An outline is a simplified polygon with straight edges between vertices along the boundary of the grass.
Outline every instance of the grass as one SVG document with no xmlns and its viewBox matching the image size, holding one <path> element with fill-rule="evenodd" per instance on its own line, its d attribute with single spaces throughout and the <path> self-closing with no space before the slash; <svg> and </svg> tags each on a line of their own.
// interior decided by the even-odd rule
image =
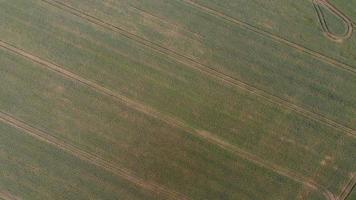
<svg viewBox="0 0 356 200">
<path fill-rule="evenodd" d="M 355 0 L 331 0 L 331 1 L 338 9 L 343 11 L 347 16 L 353 20 L 354 23 L 356 19 L 356 12 L 353 6 L 356 2 Z"/>
<path fill-rule="evenodd" d="M 341 35 L 341 36 L 345 34 L 346 28 L 345 23 L 338 17 L 334 15 L 336 14 L 331 13 L 328 9 L 323 6 L 321 6 L 321 9 L 324 15 L 325 19 L 327 23 L 327 25 L 331 32 L 332 33 L 336 35 Z"/>
<path fill-rule="evenodd" d="M 356 190 L 353 190 L 349 197 L 348 196 L 348 200 L 352 200 L 356 199 Z"/>
<path fill-rule="evenodd" d="M 296 1 L 291 0 L 265 1 L 262 2 L 257 0 L 247 1 L 234 1 L 200 0 L 195 1 L 221 11 L 231 16 L 256 26 L 260 28 L 299 44 L 315 51 L 317 51 L 345 63 L 349 64 L 355 68 L 356 64 L 356 58 L 353 53 L 353 49 L 355 49 L 355 35 L 350 39 L 340 44 L 330 41 L 321 34 L 316 14 L 313 8 L 312 1 L 310 0 Z M 350 1 L 342 1 L 336 4 L 340 5 L 343 4 L 348 6 L 347 10 L 351 10 L 354 6 L 354 2 Z M 273 29 L 266 29 L 263 24 L 265 24 L 269 22 L 273 23 Z M 258 9 L 258 15 L 256 12 Z"/>
<path fill-rule="evenodd" d="M 2 66 L 6 66 L 7 76 L 2 79 L 2 83 L 9 83 L 1 89 L 10 102 L 1 101 L 1 110 L 8 112 L 33 125 L 59 138 L 67 143 L 72 144 L 84 150 L 95 154 L 120 166 L 131 170 L 140 177 L 166 186 L 176 191 L 184 193 L 195 199 L 218 198 L 235 199 L 262 198 L 265 192 L 274 191 L 270 198 L 287 198 L 296 194 L 298 185 L 292 181 L 267 170 L 259 167 L 252 163 L 232 155 L 177 129 L 168 126 L 162 122 L 148 117 L 84 87 L 78 86 L 74 83 L 14 56 L 2 53 L 2 57 L 7 59 L 2 59 Z M 30 81 L 33 87 L 30 91 L 25 87 Z M 289 185 L 282 190 L 279 188 L 284 184 Z M 264 186 L 267 181 L 269 186 Z M 35 83 L 32 78 L 36 77 Z M 261 191 L 256 193 L 256 189 Z"/>
<path fill-rule="evenodd" d="M 235 146 L 256 155 L 265 161 L 310 178 L 333 193 L 337 194 L 350 173 L 355 171 L 355 162 L 352 158 L 356 141 L 345 133 L 303 116 L 257 96 L 192 69 L 190 65 L 180 63 L 183 59 L 173 59 L 163 53 L 159 53 L 117 33 L 91 23 L 40 1 L 29 1 L 15 0 L 11 2 L 0 1 L 0 39 L 62 67 L 84 78 L 154 109 L 163 114 L 177 118 L 192 129 L 208 131 Z M 134 171 L 137 176 L 157 183 L 195 199 L 296 199 L 305 189 L 300 184 L 212 144 L 185 131 L 137 111 L 109 97 L 18 56 L 1 49 L 0 109 L 52 134 L 68 143 L 95 154 L 120 166 Z M 194 9 L 179 1 L 167 3 L 160 1 L 130 1 L 131 7 L 124 1 L 107 6 L 101 1 L 66 1 L 74 7 L 180 53 L 237 78 L 247 83 L 305 108 L 324 115 L 342 124 L 355 128 L 355 114 L 356 80 L 353 74 L 317 60 L 301 53 Z M 323 199 L 318 191 L 309 193 L 308 199 Z M 144 15 L 142 8 L 161 17 Z M 279 22 L 271 16 L 270 20 L 277 25 L 270 25 L 274 31 Z M 17 186 L 14 190 L 25 195 L 29 193 Z M 120 187 L 118 183 L 111 184 Z"/>
<path fill-rule="evenodd" d="M 203 14 L 199 10 L 193 9 L 178 1 L 167 3 L 158 0 L 147 3 L 134 1 L 130 3 L 137 7 L 146 9 L 148 13 L 154 13 L 163 19 L 154 18 L 148 25 L 146 16 L 124 3 L 110 4 L 105 6 L 99 1 L 93 0 L 89 2 L 83 1 L 73 1 L 73 6 L 81 9 L 93 15 L 164 46 L 168 47 L 186 56 L 191 57 L 200 62 L 260 89 L 325 116 L 340 123 L 355 128 L 354 118 L 356 112 L 352 102 L 356 99 L 355 93 L 349 91 L 355 91 L 356 80 L 354 75 L 312 58 L 283 45 L 279 45 L 272 41 L 232 24 L 227 24 L 223 21 L 211 16 Z M 193 39 L 193 35 L 186 33 L 186 29 L 203 36 L 203 43 Z M 175 27 L 167 25 L 171 22 L 179 25 L 176 31 L 167 32 Z M 318 29 L 317 32 L 320 37 L 324 37 Z M 117 46 L 110 45 L 111 48 L 121 48 Z M 173 45 L 167 44 L 168 40 Z M 319 27 L 319 23 L 314 26 Z M 210 27 L 219 27 L 213 29 Z"/>
<path fill-rule="evenodd" d="M 9 193 L 14 196 L 23 199 L 122 199 L 155 199 L 147 193 L 129 183 L 87 163 L 83 162 L 72 156 L 60 151 L 54 147 L 38 141 L 11 127 L 0 123 L 0 133 L 0 157 L 1 161 L 0 186 L 2 193 Z"/>
</svg>

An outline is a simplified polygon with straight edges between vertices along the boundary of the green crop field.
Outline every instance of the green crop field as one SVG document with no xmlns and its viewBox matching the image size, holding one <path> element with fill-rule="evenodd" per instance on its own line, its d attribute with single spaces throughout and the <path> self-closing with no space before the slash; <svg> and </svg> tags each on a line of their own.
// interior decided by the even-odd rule
<svg viewBox="0 0 356 200">
<path fill-rule="evenodd" d="M 134 200 L 158 199 L 192 200 L 355 200 L 356 170 L 356 30 L 356 1 L 348 0 L 160 0 L 0 0 L 0 200 L 90 199 L 111 200 L 121 199 Z"/>
</svg>

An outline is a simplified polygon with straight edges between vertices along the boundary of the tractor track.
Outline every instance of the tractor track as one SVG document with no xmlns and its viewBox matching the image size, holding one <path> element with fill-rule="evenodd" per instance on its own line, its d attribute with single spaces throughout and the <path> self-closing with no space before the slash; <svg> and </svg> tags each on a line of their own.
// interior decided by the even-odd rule
<svg viewBox="0 0 356 200">
<path fill-rule="evenodd" d="M 353 32 L 353 24 L 352 20 L 334 6 L 327 0 L 312 0 L 313 5 L 318 17 L 319 22 L 326 37 L 330 39 L 331 40 L 338 42 L 342 42 L 344 40 L 348 39 L 352 36 Z M 322 10 L 321 11 L 321 6 L 323 6 L 331 12 L 340 19 L 342 20 L 346 27 L 346 32 L 342 35 L 337 35 L 332 33 L 329 28 Z"/>
<path fill-rule="evenodd" d="M 76 81 L 100 93 L 111 97 L 121 103 L 123 103 L 127 106 L 166 123 L 171 126 L 176 127 L 196 137 L 200 138 L 229 152 L 262 167 L 272 171 L 280 175 L 302 184 L 314 190 L 318 190 L 329 200 L 334 200 L 334 196 L 324 187 L 314 182 L 309 180 L 309 178 L 281 167 L 275 164 L 266 161 L 259 157 L 223 140 L 217 136 L 211 133 L 190 127 L 186 123 L 168 115 L 163 114 L 156 110 L 114 92 L 108 89 L 90 81 L 64 69 L 64 68 L 52 63 L 51 63 L 31 54 L 25 52 L 1 41 L 0 42 L 0 46 L 16 54 L 26 58 L 36 63 L 73 81 Z M 51 136 L 47 137 L 52 140 L 48 140 L 45 132 L 33 128 L 28 130 L 30 126 L 10 116 L 6 113 L 0 112 L 0 120 L 18 128 L 24 129 L 31 132 L 29 133 L 38 139 L 43 140 L 42 138 L 46 139 L 52 144 L 54 145 L 58 143 L 57 147 L 62 148 L 63 144 L 55 138 Z M 88 155 L 80 151 L 78 155 L 87 155 L 86 160 L 93 159 L 94 161 L 99 158 L 90 157 L 91 154 Z M 113 167 L 111 163 L 102 167 L 108 166 L 106 168 L 113 170 Z M 77 147 L 69 146 L 68 150 L 75 149 Z M 121 170 L 120 174 L 127 176 L 123 173 L 126 171 Z M 137 184 L 139 184 L 141 180 L 136 180 Z M 104 164 L 108 162 L 101 159 Z M 32 133 L 34 131 L 41 135 Z M 154 190 L 156 187 L 151 186 Z M 101 164 L 99 162 L 95 165 Z"/>
<path fill-rule="evenodd" d="M 282 37 L 261 29 L 255 26 L 248 23 L 232 17 L 225 14 L 212 8 L 202 5 L 191 0 L 179 0 L 206 13 L 224 20 L 239 26 L 245 29 L 253 32 L 270 39 L 281 44 L 283 44 L 293 48 L 298 51 L 306 54 L 311 56 L 316 59 L 335 67 L 340 68 L 349 72 L 354 75 L 356 75 L 356 68 L 348 64 L 342 62 L 335 59 L 322 54 L 318 52 L 288 40 Z"/>
<path fill-rule="evenodd" d="M 91 153 L 82 150 L 70 144 L 64 142 L 52 135 L 47 133 L 44 131 L 34 127 L 20 120 L 15 118 L 7 113 L 0 111 L 0 121 L 13 127 L 23 131 L 29 135 L 43 142 L 45 142 L 74 156 L 82 160 L 90 163 L 96 166 L 106 170 L 146 190 L 150 191 L 159 195 L 163 195 L 169 199 L 183 200 L 187 200 L 188 198 L 178 193 L 165 188 L 162 186 L 152 182 L 148 182 L 140 178 L 135 176 L 129 169 L 122 168 Z"/>
<path fill-rule="evenodd" d="M 21 199 L 17 197 L 6 191 L 0 191 L 0 200 L 19 200 Z"/>
<path fill-rule="evenodd" d="M 344 187 L 338 196 L 337 200 L 347 200 L 347 199 L 353 190 L 354 189 L 356 188 L 356 173 L 353 173 L 350 180 Z"/>
<path fill-rule="evenodd" d="M 150 18 L 156 19 L 163 23 L 167 25 L 169 25 L 188 34 L 186 37 L 193 41 L 195 40 L 201 43 L 202 43 L 205 37 L 200 34 L 183 27 L 180 25 L 176 23 L 168 21 L 163 18 L 159 16 L 149 12 L 132 4 L 129 4 L 129 6 L 137 12 L 144 16 L 146 16 Z"/>
<path fill-rule="evenodd" d="M 209 75 L 211 77 L 241 89 L 249 92 L 257 96 L 261 97 L 271 103 L 273 103 L 295 112 L 305 117 L 323 124 L 345 133 L 351 137 L 356 138 L 356 131 L 352 128 L 341 124 L 326 117 L 322 115 L 305 109 L 286 100 L 274 95 L 268 93 L 263 90 L 257 88 L 235 78 L 231 76 L 218 71 L 211 67 L 205 65 L 189 57 L 180 54 L 170 49 L 154 43 L 146 39 L 136 35 L 121 28 L 97 18 L 87 14 L 64 3 L 58 2 L 54 0 L 41 0 L 41 1 L 64 11 L 72 14 L 78 17 L 90 22 L 96 25 L 110 30 L 118 33 L 138 43 L 155 51 L 165 55 L 187 66 Z M 190 1 L 188 0 L 182 0 L 185 1 Z"/>
<path fill-rule="evenodd" d="M 324 187 L 304 176 L 298 173 L 293 172 L 290 170 L 269 162 L 259 157 L 244 150 L 239 148 L 236 146 L 224 141 L 208 132 L 204 131 L 198 131 L 198 134 L 203 138 L 221 147 L 221 148 L 233 153 L 241 157 L 254 163 L 259 166 L 270 170 L 282 176 L 286 177 L 311 189 L 319 191 L 327 200 L 336 200 L 334 195 Z"/>
<path fill-rule="evenodd" d="M 336 36 L 332 34 L 330 30 L 326 21 L 325 16 L 322 10 L 321 9 L 320 5 L 313 3 L 313 5 L 318 17 L 318 20 L 324 33 L 327 38 L 333 41 L 342 41 L 342 39 L 339 40 Z"/>
</svg>

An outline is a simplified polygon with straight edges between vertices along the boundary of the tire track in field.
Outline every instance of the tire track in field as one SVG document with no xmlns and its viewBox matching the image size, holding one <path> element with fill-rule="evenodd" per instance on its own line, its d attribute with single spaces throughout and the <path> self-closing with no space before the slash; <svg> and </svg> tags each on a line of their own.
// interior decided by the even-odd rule
<svg viewBox="0 0 356 200">
<path fill-rule="evenodd" d="M 313 181 L 309 180 L 310 178 L 306 177 L 301 174 L 293 172 L 291 170 L 281 167 L 278 165 L 269 162 L 257 156 L 237 147 L 237 146 L 231 144 L 225 141 L 206 131 L 196 131 L 200 136 L 208 141 L 217 145 L 226 150 L 254 163 L 259 166 L 270 170 L 280 175 L 288 178 L 309 188 L 313 190 L 319 191 L 327 200 L 335 200 L 334 195 L 323 186 Z"/>
<path fill-rule="evenodd" d="M 344 40 L 348 39 L 352 36 L 353 32 L 353 23 L 351 19 L 349 18 L 343 13 L 335 7 L 327 0 L 312 0 L 313 5 L 318 17 L 319 22 L 326 37 L 332 41 L 341 42 Z M 323 6 L 331 12 L 337 17 L 340 18 L 345 25 L 346 29 L 345 33 L 341 35 L 337 35 L 331 32 L 325 18 L 323 11 L 321 10 L 321 6 Z"/>
<path fill-rule="evenodd" d="M 316 3 L 315 4 L 316 0 L 311 0 L 313 1 L 313 5 L 314 9 L 316 12 L 318 19 L 319 22 L 324 32 L 325 30 L 325 33 L 328 29 L 328 27 L 323 13 L 320 6 Z"/>
<path fill-rule="evenodd" d="M 258 34 L 266 38 L 268 38 L 274 41 L 288 46 L 294 48 L 294 49 L 311 56 L 316 59 L 333 66 L 339 68 L 343 69 L 349 72 L 354 75 L 356 75 L 356 67 L 347 64 L 313 50 L 286 39 L 282 37 L 261 29 L 255 26 L 248 23 L 232 17 L 214 9 L 208 7 L 195 2 L 191 0 L 178 0 L 197 8 L 204 12 L 222 19 L 226 21 L 230 22 L 243 28 Z"/>
<path fill-rule="evenodd" d="M 346 200 L 353 190 L 354 189 L 356 188 L 356 173 L 353 173 L 350 180 L 344 187 L 341 192 L 338 196 L 337 200 Z"/>
<path fill-rule="evenodd" d="M 157 52 L 165 55 L 187 66 L 195 69 L 216 79 L 249 92 L 264 99 L 271 103 L 273 103 L 295 112 L 305 117 L 323 124 L 345 133 L 351 137 L 356 138 L 356 131 L 350 127 L 343 125 L 320 114 L 312 111 L 307 110 L 286 100 L 250 85 L 229 75 L 223 73 L 209 66 L 204 65 L 193 59 L 184 55 L 182 55 L 168 48 L 159 45 L 125 30 L 119 27 L 87 14 L 64 3 L 58 2 L 55 0 L 41 0 L 41 1 L 64 11 L 72 14 L 78 17 L 90 22 L 94 24 L 118 33 L 136 42 Z M 190 0 L 183 0 L 188 1 Z"/>
<path fill-rule="evenodd" d="M 326 21 L 325 16 L 322 10 L 320 4 L 319 6 L 318 0 L 313 0 L 313 6 L 317 14 L 318 20 L 321 26 L 323 32 L 326 38 L 327 38 L 335 42 L 341 42 L 345 39 L 342 37 L 339 38 L 337 35 L 333 34 L 329 28 L 328 23 Z"/>
<path fill-rule="evenodd" d="M 193 128 L 186 124 L 186 123 L 168 115 L 163 114 L 158 111 L 139 102 L 137 102 L 114 92 L 97 84 L 66 70 L 62 67 L 44 60 L 38 57 L 5 43 L 0 40 L 0 45 L 7 50 L 31 60 L 52 71 L 73 81 L 76 81 L 102 94 L 112 97 L 120 103 L 124 103 L 125 105 L 156 119 L 163 121 L 169 125 L 180 129 L 211 144 L 215 145 L 223 149 L 255 164 L 259 166 L 272 171 L 280 175 L 302 184 L 314 190 L 320 190 L 322 194 L 330 200 L 333 200 L 333 195 L 326 189 L 322 186 L 312 181 L 309 181 L 309 178 L 297 173 L 291 171 L 291 170 L 283 168 L 275 164 L 268 162 L 261 158 L 238 147 L 232 144 L 209 132 Z M 0 113 L 0 120 L 1 118 L 1 111 Z"/>
<path fill-rule="evenodd" d="M 198 33 L 197 33 L 186 28 L 176 23 L 168 21 L 163 18 L 159 16 L 149 12 L 132 4 L 129 4 L 130 8 L 134 9 L 136 12 L 146 17 L 158 20 L 163 23 L 167 25 L 169 25 L 175 28 L 176 30 L 183 31 L 183 32 L 188 34 L 186 37 L 189 39 L 194 41 L 195 40 L 199 42 L 203 42 L 204 38 L 205 37 Z"/>
<path fill-rule="evenodd" d="M 3 200 L 21 200 L 20 198 L 13 195 L 7 191 L 0 191 L 0 199 Z"/>
<path fill-rule="evenodd" d="M 23 131 L 29 135 L 41 141 L 45 142 L 62 150 L 82 160 L 90 163 L 106 170 L 146 190 L 150 191 L 159 195 L 163 195 L 169 199 L 183 200 L 187 200 L 188 198 L 176 192 L 170 190 L 162 186 L 152 182 L 148 182 L 140 178 L 135 176 L 129 169 L 122 168 L 91 153 L 82 150 L 70 144 L 68 144 L 53 136 L 20 120 L 15 118 L 7 113 L 0 111 L 0 121 L 11 126 Z"/>
</svg>

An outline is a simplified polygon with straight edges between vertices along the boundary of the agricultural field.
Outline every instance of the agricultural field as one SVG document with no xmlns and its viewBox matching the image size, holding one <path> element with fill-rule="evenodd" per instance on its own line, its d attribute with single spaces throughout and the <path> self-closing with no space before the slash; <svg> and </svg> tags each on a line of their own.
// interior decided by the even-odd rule
<svg viewBox="0 0 356 200">
<path fill-rule="evenodd" d="M 158 200 L 162 199 L 187 200 L 356 200 L 356 32 L 356 0 L 275 0 L 271 1 L 251 0 L 7 0 L 0 0 L 0 199 L 7 200 L 47 199 Z"/>
<path fill-rule="evenodd" d="M 352 190 L 351 194 L 346 198 L 350 199 L 356 199 L 356 190 Z"/>
</svg>

